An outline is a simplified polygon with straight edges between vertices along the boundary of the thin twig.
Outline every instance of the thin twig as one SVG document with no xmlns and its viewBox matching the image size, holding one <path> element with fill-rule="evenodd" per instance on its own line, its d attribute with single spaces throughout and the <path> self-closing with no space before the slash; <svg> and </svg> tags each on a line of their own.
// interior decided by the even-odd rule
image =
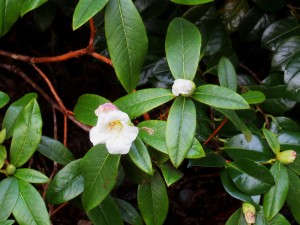
<svg viewBox="0 0 300 225">
<path fill-rule="evenodd" d="M 240 63 L 239 65 L 248 72 L 250 73 L 250 74 L 259 85 L 261 82 L 261 81 L 255 73 L 246 66 L 244 64 Z"/>
<path fill-rule="evenodd" d="M 214 130 L 214 131 L 207 139 L 203 144 L 204 145 L 205 145 L 215 136 L 226 123 L 227 122 L 227 118 L 225 117 L 218 127 Z"/>
</svg>

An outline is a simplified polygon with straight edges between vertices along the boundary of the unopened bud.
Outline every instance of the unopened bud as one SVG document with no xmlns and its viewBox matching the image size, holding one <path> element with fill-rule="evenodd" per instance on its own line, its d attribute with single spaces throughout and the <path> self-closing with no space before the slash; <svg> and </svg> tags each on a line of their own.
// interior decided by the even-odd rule
<svg viewBox="0 0 300 225">
<path fill-rule="evenodd" d="M 242 207 L 242 211 L 245 217 L 245 219 L 248 225 L 256 223 L 255 222 L 255 216 L 256 212 L 255 208 L 252 204 L 248 203 L 243 203 Z"/>
<path fill-rule="evenodd" d="M 176 79 L 172 87 L 172 93 L 176 96 L 182 95 L 182 96 L 186 97 L 191 96 L 194 92 L 196 88 L 196 87 L 195 83 L 191 80 L 181 79 Z"/>
<path fill-rule="evenodd" d="M 106 114 L 112 111 L 118 110 L 117 106 L 113 105 L 115 104 L 110 103 L 106 103 L 101 105 L 95 110 L 95 114 L 98 116 L 103 113 Z"/>
<path fill-rule="evenodd" d="M 297 153 L 293 150 L 287 150 L 285 151 L 284 151 L 277 153 L 276 158 L 277 156 L 277 160 L 283 164 L 288 164 L 294 162 L 295 158 L 296 160 Z"/>
<path fill-rule="evenodd" d="M 10 164 L 6 167 L 6 174 L 9 175 L 13 175 L 16 171 L 16 167 L 14 165 Z"/>
</svg>

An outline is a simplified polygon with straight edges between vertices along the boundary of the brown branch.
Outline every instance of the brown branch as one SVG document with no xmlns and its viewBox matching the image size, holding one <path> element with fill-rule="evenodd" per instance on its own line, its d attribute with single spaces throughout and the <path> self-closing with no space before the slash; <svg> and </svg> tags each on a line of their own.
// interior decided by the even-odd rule
<svg viewBox="0 0 300 225">
<path fill-rule="evenodd" d="M 94 51 L 94 47 L 93 47 L 96 31 L 94 21 L 95 20 L 91 19 L 89 20 L 90 24 L 90 37 L 88 47 L 90 50 L 90 51 Z"/>
<path fill-rule="evenodd" d="M 97 59 L 98 59 L 106 63 L 107 64 L 111 65 L 112 67 L 112 62 L 109 58 L 105 57 L 104 56 L 100 54 L 95 52 L 91 52 L 90 55 Z"/>
<path fill-rule="evenodd" d="M 218 127 L 213 131 L 213 132 L 203 144 L 204 145 L 205 145 L 215 136 L 226 123 L 227 122 L 227 118 L 225 117 Z"/>
</svg>

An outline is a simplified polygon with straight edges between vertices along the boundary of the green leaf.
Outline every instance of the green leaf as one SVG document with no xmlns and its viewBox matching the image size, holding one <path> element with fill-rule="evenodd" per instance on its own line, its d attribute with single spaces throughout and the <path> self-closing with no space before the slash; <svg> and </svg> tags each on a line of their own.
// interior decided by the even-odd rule
<svg viewBox="0 0 300 225">
<path fill-rule="evenodd" d="M 278 213 L 271 221 L 268 221 L 265 217 L 263 209 L 264 208 L 260 206 L 258 212 L 257 210 L 256 219 L 255 225 L 291 225 L 287 219 L 285 217 Z"/>
<path fill-rule="evenodd" d="M 268 130 L 263 128 L 262 130 L 265 137 L 270 147 L 275 154 L 277 154 L 280 150 L 280 144 L 277 137 L 276 137 L 274 133 Z"/>
<path fill-rule="evenodd" d="M 129 152 L 129 156 L 131 159 L 135 164 L 137 166 L 142 170 L 148 174 L 151 175 L 153 175 L 154 171 L 153 172 L 152 164 L 148 150 L 142 141 L 138 136 L 135 141 L 132 144 L 131 148 Z"/>
<path fill-rule="evenodd" d="M 87 215 L 94 225 L 124 225 L 121 215 L 120 211 L 117 204 L 113 198 L 109 195 L 102 201 L 102 203 L 93 209 L 87 212 Z"/>
<path fill-rule="evenodd" d="M 0 108 L 2 108 L 4 106 L 9 102 L 10 98 L 6 93 L 0 91 Z"/>
<path fill-rule="evenodd" d="M 229 164 L 229 170 L 230 176 L 235 184 L 237 188 L 246 194 L 251 195 L 257 195 L 262 194 L 268 191 L 275 183 L 274 179 L 272 175 L 268 169 L 262 165 L 256 162 L 252 161 L 248 159 L 239 159 L 234 162 Z"/>
<path fill-rule="evenodd" d="M 24 95 L 24 96 L 10 105 L 6 112 L 3 120 L 2 127 L 6 129 L 6 139 L 10 138 L 12 135 L 13 134 L 15 125 L 18 120 L 19 117 L 22 110 L 30 103 L 32 99 L 36 99 L 37 98 L 37 94 L 35 93 L 31 93 Z"/>
<path fill-rule="evenodd" d="M 168 187 L 172 185 L 172 184 L 176 182 L 181 178 L 182 178 L 184 174 L 179 170 L 174 167 L 171 163 L 167 162 L 166 162 L 162 164 L 161 163 L 160 167 L 165 181 Z"/>
<path fill-rule="evenodd" d="M 93 126 L 95 126 L 98 118 L 95 113 L 95 110 L 101 105 L 109 102 L 108 100 L 100 96 L 92 94 L 85 94 L 81 96 L 80 96 L 74 109 L 75 118 L 81 122 L 88 125 Z"/>
<path fill-rule="evenodd" d="M 297 52 L 286 65 L 286 69 L 284 72 L 284 83 L 287 84 L 287 89 L 290 91 L 295 90 L 297 95 L 297 91 L 300 87 L 299 80 L 300 73 L 299 69 L 300 59 L 299 61 L 300 52 Z M 295 98 L 296 101 L 299 101 L 297 100 L 299 99 Z"/>
<path fill-rule="evenodd" d="M 177 168 L 181 164 L 192 145 L 195 133 L 196 127 L 196 113 L 195 106 L 191 99 L 182 97 L 175 98 L 175 100 L 170 110 L 167 123 L 166 130 L 166 143 L 168 151 L 169 156 L 173 164 Z"/>
<path fill-rule="evenodd" d="M 293 162 L 294 163 L 291 163 L 287 164 L 288 168 L 289 168 L 298 175 L 300 175 L 300 157 L 298 154 L 296 158 Z"/>
<path fill-rule="evenodd" d="M 108 1 L 109 0 L 100 0 L 96 1 L 92 0 L 79 0 L 79 1 L 75 9 L 73 16 L 73 22 L 72 26 L 73 30 L 75 30 L 82 26 L 84 24 L 90 19 L 97 13 L 104 8 L 104 7 Z"/>
<path fill-rule="evenodd" d="M 140 215 L 137 211 L 132 205 L 125 201 L 121 199 L 115 198 L 115 200 L 119 207 L 120 211 L 121 214 L 124 221 L 129 224 L 134 225 L 143 225 L 143 221 Z"/>
<path fill-rule="evenodd" d="M 48 1 L 49 0 L 24 0 L 20 14 L 22 18 L 26 13 L 27 13 L 32 10 L 36 9 L 37 8 Z"/>
<path fill-rule="evenodd" d="M 300 223 L 300 213 L 299 209 L 300 201 L 300 179 L 292 170 L 288 169 L 287 169 L 289 181 L 289 188 L 287 196 L 286 201 L 290 209 L 295 220 L 299 223 Z"/>
<path fill-rule="evenodd" d="M 18 180 L 19 186 L 19 195 L 18 200 L 12 212 L 19 225 L 50 225 L 50 220 L 47 209 L 43 200 L 38 191 L 30 184 L 24 181 Z"/>
<path fill-rule="evenodd" d="M 278 20 L 271 24 L 267 27 L 262 35 L 262 45 L 268 49 L 273 51 L 279 46 L 288 38 L 294 36 L 299 36 L 300 34 L 300 26 L 298 22 L 296 20 L 292 19 L 281 19 L 283 20 Z M 273 4 L 269 5 L 269 7 Z"/>
<path fill-rule="evenodd" d="M 13 176 L 21 180 L 31 183 L 46 183 L 50 181 L 48 177 L 42 173 L 36 170 L 28 168 L 19 168 L 21 169 L 17 169 Z"/>
<path fill-rule="evenodd" d="M 288 131 L 284 132 L 281 132 L 283 133 L 279 134 L 278 138 L 281 148 L 282 149 L 287 150 L 291 149 L 296 150 L 299 154 L 300 152 L 300 135 L 299 131 L 295 132 L 296 131 Z"/>
<path fill-rule="evenodd" d="M 73 155 L 63 144 L 58 141 L 48 137 L 44 136 L 42 136 L 42 139 L 38 147 L 38 151 L 45 156 L 50 159 L 62 165 L 66 165 L 71 162 L 75 160 L 75 158 Z"/>
<path fill-rule="evenodd" d="M 2 168 L 5 163 L 5 159 L 7 159 L 7 154 L 6 147 L 4 145 L 0 145 L 0 169 Z"/>
<path fill-rule="evenodd" d="M 150 89 L 145 89 L 137 91 L 120 98 L 113 103 L 122 111 L 127 113 L 131 119 L 138 117 L 154 108 L 155 108 L 169 101 L 174 98 L 174 96 L 170 90 L 161 88 L 148 88 Z"/>
<path fill-rule="evenodd" d="M 10 152 L 10 163 L 17 167 L 21 166 L 29 160 L 36 150 L 41 140 L 42 130 L 42 120 L 39 106 L 36 100 L 34 99 L 29 102 L 29 103 L 20 113 L 18 120 L 16 122 L 11 145 Z"/>
<path fill-rule="evenodd" d="M 0 183 L 0 221 L 8 218 L 13 210 L 18 199 L 19 191 L 18 183 L 16 179 L 12 177 L 11 177 L 3 179 Z"/>
<path fill-rule="evenodd" d="M 265 101 L 266 97 L 262 92 L 258 91 L 249 91 L 247 92 L 242 94 L 241 96 L 245 99 L 248 104 L 257 104 L 261 103 Z"/>
<path fill-rule="evenodd" d="M 285 166 L 280 163 L 278 161 L 271 167 L 270 171 L 272 174 L 275 181 L 275 185 L 266 193 L 264 194 L 263 203 L 264 215 L 267 220 L 270 220 L 275 217 L 278 212 L 279 212 L 283 205 L 287 196 L 289 185 L 288 174 Z"/>
<path fill-rule="evenodd" d="M 225 57 L 222 57 L 218 65 L 218 75 L 221 87 L 222 86 L 228 88 L 234 91 L 238 90 L 237 89 L 237 77 L 235 69 L 230 60 Z"/>
<path fill-rule="evenodd" d="M 15 221 L 13 220 L 0 220 L 0 224 L 3 225 L 13 225 Z"/>
<path fill-rule="evenodd" d="M 239 95 L 235 92 L 227 88 L 215 85 L 209 84 L 205 84 L 207 85 L 202 85 L 197 88 L 194 93 L 192 97 L 196 100 L 202 103 L 215 107 L 227 109 L 248 109 L 249 107 L 248 103 Z"/>
<path fill-rule="evenodd" d="M 221 180 L 224 188 L 228 194 L 229 194 L 233 197 L 241 201 L 251 203 L 252 205 L 256 205 L 256 204 L 249 194 L 248 195 L 242 192 L 236 187 L 234 183 L 230 177 L 229 172 L 227 169 L 222 169 L 220 175 Z"/>
<path fill-rule="evenodd" d="M 170 0 L 173 2 L 178 4 L 189 5 L 203 4 L 206 3 L 214 1 L 212 0 Z"/>
<path fill-rule="evenodd" d="M 219 168 L 223 167 L 226 163 L 225 159 L 221 156 L 216 154 L 215 152 L 211 151 L 206 151 L 206 156 L 199 159 L 193 159 L 189 160 L 188 168 L 189 167 L 197 166 L 208 167 L 215 167 Z"/>
<path fill-rule="evenodd" d="M 137 195 L 139 208 L 141 212 L 142 216 L 144 220 L 147 225 L 162 225 L 167 216 L 168 212 L 169 202 L 167 193 L 165 185 L 161 177 L 160 177 L 159 173 L 155 173 L 155 174 L 150 182 L 139 184 L 138 191 Z"/>
<path fill-rule="evenodd" d="M 19 18 L 19 14 L 23 3 L 23 0 L 3 0 L 1 1 L 0 2 L 0 13 L 1 17 L 0 24 L 0 37 L 4 36 L 14 24 L 17 20 Z"/>
<path fill-rule="evenodd" d="M 205 153 L 199 141 L 195 138 L 194 137 L 193 142 L 191 148 L 190 148 L 185 157 L 186 158 L 191 159 L 195 159 L 205 157 Z"/>
<path fill-rule="evenodd" d="M 97 145 L 90 149 L 81 161 L 81 172 L 84 179 L 84 190 L 82 198 L 84 209 L 88 211 L 93 208 L 100 204 L 108 195 L 113 188 L 116 183 L 119 163 L 120 155 L 115 155 L 109 154 L 105 146 L 106 145 Z"/>
<path fill-rule="evenodd" d="M 105 31 L 108 48 L 116 74 L 117 74 L 118 78 L 125 89 L 128 93 L 135 89 L 140 79 L 140 74 L 146 54 L 147 54 L 148 44 L 147 36 L 143 22 L 136 8 L 131 0 L 110 0 L 106 6 L 105 15 Z"/>
<path fill-rule="evenodd" d="M 242 208 L 240 208 L 236 210 L 230 217 L 227 221 L 225 225 L 248 225 L 248 224 L 245 219 L 245 217 L 241 209 Z"/>
<path fill-rule="evenodd" d="M 49 185 L 47 190 L 46 197 L 47 202 L 51 203 L 52 204 L 60 204 L 68 201 L 76 197 L 83 192 L 84 188 L 84 182 L 82 174 L 81 176 L 80 164 L 80 160 L 75 160 L 67 165 L 58 172 L 53 179 Z"/>
<path fill-rule="evenodd" d="M 166 55 L 169 66 L 172 73 L 175 79 L 182 79 L 193 80 L 197 69 L 200 57 L 201 41 L 201 36 L 198 28 L 188 21 L 182 18 L 175 18 L 169 25 L 167 32 L 166 41 Z"/>
</svg>

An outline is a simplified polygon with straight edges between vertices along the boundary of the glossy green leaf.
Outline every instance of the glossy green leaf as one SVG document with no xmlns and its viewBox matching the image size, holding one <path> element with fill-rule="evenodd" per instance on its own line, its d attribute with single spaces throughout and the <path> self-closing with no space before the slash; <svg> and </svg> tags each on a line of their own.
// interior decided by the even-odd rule
<svg viewBox="0 0 300 225">
<path fill-rule="evenodd" d="M 189 5 L 203 4 L 206 3 L 214 1 L 212 0 L 170 0 L 173 2 L 178 4 Z"/>
<path fill-rule="evenodd" d="M 6 139 L 10 138 L 12 136 L 14 129 L 15 124 L 18 119 L 23 108 L 24 108 L 30 103 L 32 99 L 36 99 L 37 98 L 37 94 L 33 93 L 31 93 L 24 95 L 24 96 L 16 101 L 10 105 L 6 112 L 3 120 L 2 127 L 6 129 Z"/>
<path fill-rule="evenodd" d="M 189 162 L 188 167 L 198 166 L 207 167 L 215 167 L 220 168 L 224 166 L 225 166 L 226 163 L 225 158 L 224 158 L 221 156 L 216 154 L 215 152 L 211 151 L 206 151 L 206 156 L 199 159 L 190 159 Z"/>
<path fill-rule="evenodd" d="M 113 103 L 122 111 L 125 112 L 129 115 L 130 118 L 134 118 L 140 116 L 154 108 L 155 108 L 169 101 L 174 98 L 174 96 L 171 91 L 171 90 L 160 88 L 148 88 L 150 89 L 145 89 L 137 91 L 120 98 Z"/>
<path fill-rule="evenodd" d="M 0 183 L 0 221 L 3 220 L 7 219 L 10 215 L 18 199 L 19 194 L 19 190 L 18 183 L 16 179 L 12 177 L 8 177 L 10 178 L 3 179 Z"/>
<path fill-rule="evenodd" d="M 14 24 L 17 20 L 19 18 L 19 14 L 23 3 L 23 0 L 3 0 L 1 1 L 0 2 L 0 13 L 1 17 L 0 24 L 0 37 L 4 36 Z"/>
<path fill-rule="evenodd" d="M 266 193 L 264 194 L 263 203 L 264 215 L 267 220 L 269 220 L 273 219 L 278 212 L 279 212 L 283 205 L 285 201 L 288 192 L 289 184 L 288 174 L 286 169 L 285 166 L 278 162 L 277 162 L 271 167 L 270 171 L 272 174 L 275 181 L 275 185 Z"/>
<path fill-rule="evenodd" d="M 90 19 L 97 13 L 104 8 L 104 7 L 108 1 L 109 0 L 100 0 L 96 1 L 90 0 L 79 0 L 77 5 L 76 6 L 73 16 L 73 22 L 72 26 L 73 30 L 75 30 L 82 26 L 84 24 Z"/>
<path fill-rule="evenodd" d="M 0 91 L 0 108 L 2 108 L 4 106 L 9 102 L 10 98 L 6 93 Z"/>
<path fill-rule="evenodd" d="M 236 210 L 230 217 L 227 221 L 225 225 L 248 225 L 248 224 L 245 219 L 245 217 L 241 209 L 242 208 L 240 208 Z"/>
<path fill-rule="evenodd" d="M 299 153 L 293 163 L 291 163 L 287 164 L 288 168 L 289 168 L 294 172 L 300 176 L 300 158 Z"/>
<path fill-rule="evenodd" d="M 280 150 L 280 144 L 278 140 L 278 139 L 274 133 L 269 130 L 263 128 L 262 130 L 265 137 L 270 147 L 275 154 L 277 154 Z"/>
<path fill-rule="evenodd" d="M 47 202 L 48 202 L 52 204 L 60 204 L 68 201 L 74 198 L 83 192 L 84 186 L 84 182 L 82 174 L 81 176 L 80 164 L 80 160 L 75 160 L 67 165 L 58 172 L 50 183 L 47 190 L 46 197 Z"/>
<path fill-rule="evenodd" d="M 272 67 L 274 70 L 278 69 L 282 71 L 286 68 L 287 63 L 291 60 L 294 55 L 300 51 L 300 36 L 294 36 L 287 39 L 279 46 L 275 49 L 273 56 L 272 63 Z"/>
<path fill-rule="evenodd" d="M 197 88 L 194 93 L 192 97 L 196 100 L 202 103 L 206 104 L 210 106 L 226 109 L 248 109 L 249 107 L 248 103 L 239 95 L 235 92 L 227 88 L 211 84 L 205 84 L 207 85 L 202 85 Z"/>
<path fill-rule="evenodd" d="M 27 13 L 32 10 L 36 9 L 37 8 L 48 1 L 49 0 L 24 0 L 20 14 L 22 17 Z"/>
<path fill-rule="evenodd" d="M 153 177 L 150 182 L 139 184 L 138 191 L 137 195 L 139 208 L 141 212 L 142 216 L 144 220 L 147 225 L 162 225 L 167 216 L 168 212 L 169 202 L 167 193 L 165 185 L 163 180 L 157 172 Z"/>
<path fill-rule="evenodd" d="M 117 204 L 113 198 L 109 195 L 102 201 L 102 203 L 101 204 L 91 210 L 87 212 L 87 214 L 89 218 L 94 225 L 124 225 L 119 208 Z"/>
<path fill-rule="evenodd" d="M 106 145 L 97 145 L 90 149 L 81 161 L 81 172 L 84 179 L 84 190 L 82 198 L 84 208 L 88 211 L 93 208 L 100 204 L 108 195 L 113 188 L 116 183 L 117 177 L 118 168 L 120 157 L 120 155 L 115 155 L 109 154 L 105 146 Z"/>
<path fill-rule="evenodd" d="M 296 122 L 291 119 L 287 117 L 281 116 L 277 117 L 273 117 L 270 126 L 270 130 L 274 133 L 278 135 L 279 133 L 287 131 L 300 131 L 300 127 Z"/>
<path fill-rule="evenodd" d="M 131 0 L 110 0 L 106 6 L 105 15 L 105 29 L 107 44 L 114 68 L 120 82 L 128 93 L 135 89 L 140 79 L 140 74 L 147 51 L 148 47 L 148 43 L 147 36 L 143 22 L 136 8 Z"/>
<path fill-rule="evenodd" d="M 138 136 L 134 142 L 133 142 L 129 152 L 129 156 L 131 159 L 135 164 L 137 166 L 142 170 L 148 174 L 153 175 L 153 171 L 151 159 L 149 154 L 148 150 L 142 141 Z"/>
<path fill-rule="evenodd" d="M 286 85 L 287 83 L 287 88 L 290 90 L 296 90 L 296 95 L 297 93 L 297 91 L 300 87 L 299 81 L 300 77 L 300 72 L 299 68 L 300 62 L 299 58 L 300 56 L 300 52 L 297 52 L 286 65 L 286 69 L 284 72 L 284 81 Z M 294 99 L 297 100 L 297 99 L 298 98 Z"/>
<path fill-rule="evenodd" d="M 287 131 L 285 132 L 281 132 L 283 133 L 279 134 L 278 139 L 282 149 L 289 150 L 289 149 L 296 150 L 299 154 L 300 152 L 300 135 L 299 131 L 295 132 L 296 131 Z"/>
<path fill-rule="evenodd" d="M 42 120 L 39 106 L 36 100 L 34 98 L 20 113 L 20 115 L 14 126 L 14 130 L 10 152 L 10 163 L 17 167 L 21 166 L 29 160 L 36 150 L 41 140 L 42 130 Z"/>
<path fill-rule="evenodd" d="M 246 194 L 251 195 L 257 195 L 262 194 L 268 191 L 275 183 L 274 179 L 272 175 L 268 169 L 262 165 L 258 163 L 248 159 L 239 159 L 234 162 L 229 164 L 229 170 L 230 176 L 235 184 L 237 188 Z"/>
<path fill-rule="evenodd" d="M 291 225 L 287 219 L 282 215 L 278 213 L 272 220 L 268 221 L 265 217 L 263 210 L 263 207 L 259 207 L 259 208 L 256 214 L 256 220 L 255 225 Z"/>
<path fill-rule="evenodd" d="M 50 220 L 47 209 L 43 200 L 41 196 L 37 190 L 30 184 L 24 181 L 18 180 L 19 186 L 19 196 L 16 204 L 14 208 L 12 213 L 19 225 L 50 225 Z"/>
<path fill-rule="evenodd" d="M 250 130 L 245 124 L 239 117 L 236 112 L 232 110 L 227 110 L 225 109 L 215 108 L 224 115 L 244 134 L 244 136 L 248 143 L 249 142 L 252 140 L 252 134 Z"/>
<path fill-rule="evenodd" d="M 76 159 L 75 158 L 73 155 L 63 144 L 58 141 L 53 139 L 46 136 L 42 136 L 42 139 L 38 147 L 38 151 L 45 156 L 50 159 L 62 165 L 66 165 Z"/>
<path fill-rule="evenodd" d="M 242 192 L 236 187 L 234 183 L 230 177 L 229 173 L 227 169 L 222 169 L 220 175 L 221 180 L 224 188 L 228 194 L 229 194 L 233 197 L 241 201 L 251 203 L 252 205 L 256 205 L 256 204 L 251 197 L 251 196 L 246 194 Z"/>
<path fill-rule="evenodd" d="M 166 42 L 166 55 L 169 66 L 172 73 L 175 79 L 182 79 L 193 80 L 197 69 L 200 57 L 201 41 L 201 36 L 198 28 L 188 21 L 182 18 L 177 17 L 170 23 L 167 31 Z"/>
<path fill-rule="evenodd" d="M 287 169 L 289 182 L 289 188 L 287 196 L 286 201 L 290 209 L 295 220 L 299 223 L 300 223 L 300 213 L 299 209 L 300 201 L 300 180 L 299 176 L 289 169 Z"/>
<path fill-rule="evenodd" d="M 296 20 L 292 19 L 284 19 L 276 21 L 268 26 L 265 30 L 261 38 L 262 38 L 262 45 L 270 50 L 274 51 L 278 46 L 282 45 L 282 44 L 286 38 L 288 38 L 292 36 L 296 36 L 300 35 L 300 26 L 298 22 Z M 273 4 L 269 5 L 269 7 Z"/>
<path fill-rule="evenodd" d="M 257 104 L 261 103 L 265 101 L 266 97 L 262 92 L 256 91 L 249 91 L 247 92 L 242 94 L 241 96 L 245 99 L 248 104 Z"/>
<path fill-rule="evenodd" d="M 162 164 L 161 163 L 160 167 L 165 181 L 167 185 L 167 186 L 171 186 L 172 184 L 176 182 L 181 178 L 182 178 L 184 174 L 179 170 L 174 167 L 171 163 L 167 162 L 166 162 Z"/>
<path fill-rule="evenodd" d="M 222 57 L 220 60 L 218 67 L 218 74 L 220 85 L 224 87 L 228 88 L 234 91 L 238 90 L 237 89 L 237 77 L 235 69 L 230 61 L 230 60 L 225 57 Z"/>
<path fill-rule="evenodd" d="M 170 110 L 167 123 L 166 130 L 166 143 L 168 151 L 169 156 L 173 164 L 177 168 L 181 164 L 192 145 L 196 127 L 196 113 L 195 106 L 191 99 L 182 97 L 175 98 L 175 100 Z"/>
<path fill-rule="evenodd" d="M 2 168 L 5 163 L 5 159 L 7 159 L 7 154 L 6 147 L 4 145 L 0 145 L 0 169 Z"/>
<path fill-rule="evenodd" d="M 129 224 L 134 225 L 143 225 L 143 221 L 140 215 L 137 211 L 132 205 L 125 201 L 121 199 L 115 198 L 115 200 L 119 207 L 120 211 L 121 214 L 124 221 Z"/>
<path fill-rule="evenodd" d="M 21 180 L 31 183 L 46 183 L 50 181 L 48 177 L 42 173 L 36 170 L 28 168 L 19 168 L 21 169 L 17 169 L 13 176 Z"/>
<path fill-rule="evenodd" d="M 195 159 L 205 157 L 205 153 L 199 141 L 195 138 L 194 137 L 193 142 L 191 148 L 190 148 L 185 157 L 186 158 L 191 159 Z"/>
<path fill-rule="evenodd" d="M 75 118 L 81 122 L 88 125 L 93 126 L 95 126 L 97 122 L 97 117 L 95 113 L 95 110 L 101 105 L 109 102 L 108 100 L 100 96 L 92 94 L 85 94 L 81 96 L 80 96 L 74 109 Z"/>
</svg>

